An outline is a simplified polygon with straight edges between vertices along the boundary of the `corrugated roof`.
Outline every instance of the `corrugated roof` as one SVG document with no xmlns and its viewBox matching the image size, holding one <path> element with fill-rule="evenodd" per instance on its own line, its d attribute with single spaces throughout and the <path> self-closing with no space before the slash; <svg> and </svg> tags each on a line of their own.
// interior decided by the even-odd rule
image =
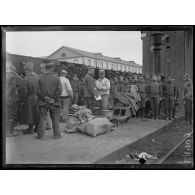
<svg viewBox="0 0 195 195">
<path fill-rule="evenodd" d="M 61 49 L 63 48 L 68 49 L 75 52 L 79 55 L 81 56 L 85 56 L 98 59 L 101 60 L 109 61 L 115 63 L 123 64 L 128 65 L 139 67 L 140 67 L 142 66 L 138 64 L 133 61 L 127 61 L 123 60 L 118 57 L 114 58 L 107 56 L 106 56 L 101 53 L 94 53 L 85 51 L 78 49 L 73 48 L 65 46 L 63 46 L 61 47 L 50 55 L 49 54 L 48 58 L 50 57 Z"/>
</svg>

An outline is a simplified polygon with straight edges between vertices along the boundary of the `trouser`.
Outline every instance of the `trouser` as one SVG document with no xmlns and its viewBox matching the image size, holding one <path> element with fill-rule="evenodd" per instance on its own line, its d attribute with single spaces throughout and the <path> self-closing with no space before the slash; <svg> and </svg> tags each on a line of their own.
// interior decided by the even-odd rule
<svg viewBox="0 0 195 195">
<path fill-rule="evenodd" d="M 143 118 L 144 116 L 145 109 L 146 99 L 145 97 L 139 97 L 141 98 L 140 102 L 139 115 L 140 118 Z"/>
<path fill-rule="evenodd" d="M 79 94 L 78 92 L 73 92 L 73 99 L 72 104 L 78 104 Z"/>
<path fill-rule="evenodd" d="M 165 97 L 164 101 L 165 99 L 165 109 L 166 117 L 170 117 L 168 118 L 171 119 L 173 111 L 174 103 L 174 97 Z"/>
<path fill-rule="evenodd" d="M 62 116 L 63 120 L 67 120 L 67 115 L 68 117 L 71 102 L 71 98 L 68 96 L 64 97 L 60 97 L 60 106 L 62 111 L 61 115 L 62 113 Z"/>
<path fill-rule="evenodd" d="M 151 104 L 153 116 L 154 119 L 156 119 L 159 113 L 159 107 L 160 97 L 158 96 L 156 97 L 151 97 Z"/>
<path fill-rule="evenodd" d="M 45 121 L 47 126 L 50 130 L 52 127 L 52 121 L 49 113 L 48 111 L 45 119 Z"/>
<path fill-rule="evenodd" d="M 164 118 L 165 120 L 166 116 L 166 110 L 165 101 L 163 100 L 161 100 L 159 104 L 159 117 Z"/>
<path fill-rule="evenodd" d="M 177 105 L 176 107 L 175 101 L 174 103 L 172 115 L 173 118 L 175 118 L 176 114 L 176 109 Z"/>
<path fill-rule="evenodd" d="M 15 125 L 18 121 L 17 122 L 18 117 L 19 103 L 19 101 L 14 101 L 11 103 L 7 103 L 6 116 L 6 124 L 7 134 L 12 134 L 14 130 L 13 127 L 14 129 L 14 123 Z"/>
<path fill-rule="evenodd" d="M 48 110 L 49 111 L 53 125 L 53 129 L 54 137 L 56 136 L 56 137 L 61 135 L 59 126 L 60 112 L 60 108 L 58 107 L 49 107 L 49 108 L 45 106 L 40 106 L 39 108 L 40 120 L 38 126 L 37 132 L 38 138 L 43 138 L 44 136 L 45 122 L 47 114 Z"/>
<path fill-rule="evenodd" d="M 186 122 L 192 123 L 192 99 L 187 98 L 189 99 L 186 98 L 184 102 L 185 114 L 185 118 Z"/>
<path fill-rule="evenodd" d="M 145 106 L 145 115 L 148 115 L 149 111 L 151 111 L 152 110 L 151 105 L 151 100 L 147 100 Z"/>
<path fill-rule="evenodd" d="M 95 102 L 93 97 L 85 97 L 84 100 L 84 105 L 91 110 L 94 115 L 94 108 Z"/>
<path fill-rule="evenodd" d="M 101 95 L 101 99 L 102 97 L 101 102 L 101 110 L 107 110 L 108 108 L 109 95 L 107 94 L 103 95 Z"/>
</svg>

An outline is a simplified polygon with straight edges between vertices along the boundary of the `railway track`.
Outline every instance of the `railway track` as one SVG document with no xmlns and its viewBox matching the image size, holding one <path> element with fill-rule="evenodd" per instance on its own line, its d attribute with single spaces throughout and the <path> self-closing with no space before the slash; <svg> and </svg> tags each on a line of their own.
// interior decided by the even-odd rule
<svg viewBox="0 0 195 195">
<path fill-rule="evenodd" d="M 163 156 L 158 160 L 157 161 L 155 164 L 163 164 L 163 162 L 165 162 L 172 154 L 173 156 L 173 154 L 179 147 L 180 146 L 189 138 L 192 136 L 192 132 L 190 133 L 185 134 L 183 139 L 171 149 Z"/>
</svg>

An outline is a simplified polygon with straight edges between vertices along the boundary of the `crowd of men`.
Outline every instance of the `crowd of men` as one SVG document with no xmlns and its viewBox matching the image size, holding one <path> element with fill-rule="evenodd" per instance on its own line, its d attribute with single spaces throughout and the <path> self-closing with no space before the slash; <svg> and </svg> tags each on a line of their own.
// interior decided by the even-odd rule
<svg viewBox="0 0 195 195">
<path fill-rule="evenodd" d="M 174 77 L 170 75 L 164 78 L 159 75 L 152 75 L 151 78 L 148 74 L 139 76 L 135 75 L 127 77 L 120 76 L 119 78 L 114 77 L 110 79 L 106 78 L 104 69 L 99 71 L 99 77 L 96 81 L 94 78 L 94 69 L 89 69 L 85 77 L 80 79 L 79 79 L 76 73 L 71 81 L 67 78 L 68 73 L 66 70 L 62 70 L 60 77 L 54 73 L 54 68 L 55 64 L 51 63 L 41 64 L 41 74 L 37 75 L 33 70 L 33 63 L 29 62 L 24 66 L 25 77 L 21 78 L 16 72 L 16 69 L 11 62 L 7 62 L 6 67 L 6 97 L 7 113 L 6 117 L 7 137 L 10 137 L 18 135 L 14 130 L 14 126 L 18 123 L 23 124 L 28 124 L 29 128 L 22 133 L 27 134 L 32 134 L 36 131 L 38 139 L 44 139 L 44 135 L 45 129 L 53 129 L 53 138 L 57 139 L 62 137 L 59 125 L 59 122 L 67 122 L 71 105 L 76 104 L 84 105 L 94 113 L 95 104 L 98 102 L 100 111 L 109 109 L 109 102 L 114 95 L 118 93 L 132 93 L 138 101 L 139 109 L 137 113 L 137 117 L 152 117 L 155 119 L 165 119 L 174 120 L 176 113 L 176 107 L 178 103 L 179 96 L 179 91 L 176 85 Z M 189 75 L 187 73 L 184 77 L 184 90 L 182 96 L 184 101 L 186 121 L 187 124 L 192 123 L 192 107 L 193 91 L 192 82 Z"/>
</svg>

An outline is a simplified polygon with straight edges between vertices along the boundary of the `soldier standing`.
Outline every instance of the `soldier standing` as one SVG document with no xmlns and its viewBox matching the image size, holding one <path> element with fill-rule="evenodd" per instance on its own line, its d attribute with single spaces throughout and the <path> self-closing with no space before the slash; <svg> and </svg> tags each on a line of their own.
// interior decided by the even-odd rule
<svg viewBox="0 0 195 195">
<path fill-rule="evenodd" d="M 148 95 L 147 90 L 147 85 L 144 81 L 144 80 L 143 76 L 139 76 L 138 79 L 139 81 L 137 85 L 139 94 L 140 94 L 140 100 L 141 98 L 140 102 L 139 115 L 141 119 L 144 117 L 145 110 L 145 106 L 147 98 L 147 93 Z"/>
<path fill-rule="evenodd" d="M 188 79 L 184 80 L 184 88 L 182 96 L 184 103 L 185 112 L 185 116 L 186 124 L 189 125 L 187 124 L 192 124 L 192 115 L 193 111 L 192 113 L 193 99 L 193 87 L 192 82 L 190 78 L 186 78 Z"/>
<path fill-rule="evenodd" d="M 31 62 L 27 62 L 27 63 L 24 67 L 25 77 L 23 81 L 24 92 L 25 94 L 26 99 L 25 100 L 23 109 L 25 109 L 22 112 L 23 115 L 21 121 L 22 119 L 22 123 L 27 124 L 29 125 L 29 129 L 24 131 L 23 134 L 32 134 L 34 133 L 34 129 L 33 128 L 35 124 L 35 128 L 36 130 L 39 117 L 38 119 L 38 110 L 37 99 L 38 101 L 37 92 L 38 80 L 39 78 L 37 74 L 33 72 L 33 63 Z"/>
<path fill-rule="evenodd" d="M 62 88 L 60 80 L 57 76 L 53 74 L 54 72 L 54 66 L 56 66 L 52 63 L 49 63 L 45 65 L 45 74 L 40 76 L 39 78 L 38 87 L 38 102 L 40 115 L 40 119 L 37 131 L 37 138 L 40 139 L 44 139 L 44 134 L 45 118 L 47 114 L 48 110 L 49 111 L 53 125 L 53 130 L 54 134 L 52 138 L 57 139 L 62 137 L 60 130 L 59 124 L 60 114 L 60 96 L 62 93 Z"/>
<path fill-rule="evenodd" d="M 16 124 L 17 123 L 19 107 L 19 100 L 18 91 L 20 87 L 20 83 L 18 81 L 17 77 L 14 72 L 15 71 L 15 67 L 13 66 L 11 62 L 7 62 L 6 65 L 6 103 L 7 101 L 6 108 L 6 119 L 7 137 L 11 137 L 19 135 L 18 134 L 14 132 L 14 124 Z"/>
<path fill-rule="evenodd" d="M 173 84 L 175 84 L 176 92 L 175 98 L 174 101 L 173 113 L 172 114 L 173 119 L 176 119 L 176 108 L 178 105 L 179 94 L 180 95 L 179 89 L 176 84 L 176 79 L 175 78 L 171 79 L 173 80 Z"/>
<path fill-rule="evenodd" d="M 71 81 L 71 85 L 73 92 L 73 97 L 72 104 L 78 104 L 78 100 L 80 92 L 80 89 L 79 80 L 76 73 L 75 75 L 74 73 L 73 80 Z"/>
<path fill-rule="evenodd" d="M 124 76 L 120 75 L 117 87 L 117 93 L 122 92 L 123 92 L 123 88 L 124 84 L 123 77 Z"/>
<path fill-rule="evenodd" d="M 159 103 L 162 99 L 162 89 L 160 85 L 157 81 L 156 75 L 153 75 L 152 78 L 152 82 L 149 84 L 148 89 L 148 95 L 151 102 L 151 104 L 153 116 L 154 120 L 155 118 L 156 120 L 159 113 Z"/>
<path fill-rule="evenodd" d="M 47 130 L 51 130 L 52 128 L 52 123 L 51 118 L 49 113 L 48 111 L 46 116 L 45 120 L 46 118 L 46 122 L 45 129 Z M 45 63 L 41 63 L 43 64 L 40 64 L 41 71 L 41 75 L 44 75 L 45 73 Z"/>
<path fill-rule="evenodd" d="M 176 97 L 176 89 L 175 85 L 172 81 L 172 77 L 170 74 L 167 78 L 167 83 L 166 81 L 164 85 L 163 86 L 163 97 L 165 101 L 166 119 L 168 117 L 169 120 L 175 120 L 172 117 L 173 110 L 175 97 Z"/>
<path fill-rule="evenodd" d="M 93 77 L 94 75 L 94 69 L 89 69 L 88 72 L 85 77 L 85 88 L 84 101 L 84 105 L 92 111 L 93 114 L 94 112 L 94 107 L 95 103 L 94 98 L 96 94 L 95 89 L 95 82 Z"/>
<path fill-rule="evenodd" d="M 80 102 L 79 100 L 80 104 L 80 105 L 84 105 L 84 98 L 85 88 L 84 79 L 85 78 L 81 77 L 79 82 L 80 88 L 80 92 L 79 96 Z"/>
</svg>

